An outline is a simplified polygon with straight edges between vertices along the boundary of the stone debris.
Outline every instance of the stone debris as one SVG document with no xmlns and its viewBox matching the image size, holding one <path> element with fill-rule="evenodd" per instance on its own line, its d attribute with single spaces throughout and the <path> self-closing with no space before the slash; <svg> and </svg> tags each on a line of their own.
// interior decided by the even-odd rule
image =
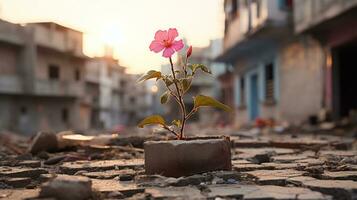
<svg viewBox="0 0 357 200">
<path fill-rule="evenodd" d="M 14 167 L 2 166 L 4 167 L 0 167 L 0 177 L 12 177 L 10 178 L 19 177 L 25 177 L 36 178 L 40 176 L 42 174 L 48 173 L 45 169 L 37 168 L 26 168 Z"/>
<path fill-rule="evenodd" d="M 325 171 L 322 175 L 322 177 L 327 179 L 342 180 L 352 180 L 357 181 L 357 171 L 339 171 L 335 172 Z"/>
<path fill-rule="evenodd" d="M 38 132 L 36 136 L 34 138 L 32 142 L 29 147 L 28 151 L 33 154 L 35 154 L 39 153 L 43 151 L 56 151 L 58 148 L 58 143 L 57 138 L 55 134 L 51 132 Z"/>
<path fill-rule="evenodd" d="M 144 165 L 144 161 L 141 159 L 134 159 L 132 160 L 113 160 L 93 161 L 87 161 L 67 162 L 63 164 L 62 164 L 60 168 L 63 173 L 68 174 L 73 174 L 77 172 L 82 170 L 86 171 L 91 172 L 99 170 L 110 170 L 114 169 L 135 168 L 142 168 Z"/>
<path fill-rule="evenodd" d="M 38 197 L 39 195 L 39 189 L 18 189 L 14 190 L 8 189 L 4 189 L 6 190 L 0 190 L 0 199 L 18 200 L 30 199 L 34 199 Z"/>
<path fill-rule="evenodd" d="M 11 178 L 3 179 L 1 180 L 0 178 L 0 182 L 2 182 L 2 183 L 12 187 L 13 188 L 23 188 L 29 185 L 30 184 L 32 179 L 27 177 L 23 178 Z"/>
<path fill-rule="evenodd" d="M 144 168 L 144 157 L 143 142 L 150 140 L 166 140 L 167 136 L 163 134 L 158 136 L 122 135 L 109 134 L 94 136 L 88 136 L 69 131 L 56 134 L 41 132 L 29 143 L 26 139 L 16 136 L 12 140 L 10 135 L 5 136 L 13 143 L 7 143 L 7 146 L 0 146 L 0 199 L 130 199 L 276 199 L 357 199 L 357 143 L 355 139 L 324 135 L 274 134 L 260 136 L 258 132 L 232 132 L 231 142 L 232 146 L 232 171 L 216 171 L 175 178 L 158 175 L 146 175 Z M 45 138 L 52 138 L 49 144 Z"/>
<path fill-rule="evenodd" d="M 194 187 L 168 187 L 166 188 L 149 188 L 145 189 L 145 193 L 147 193 L 151 198 L 156 199 L 166 199 L 164 198 L 171 199 L 205 199 L 205 196 L 202 195 L 200 190 Z"/>
<path fill-rule="evenodd" d="M 59 176 L 41 186 L 41 190 L 39 196 L 42 197 L 51 197 L 60 200 L 83 200 L 91 198 L 92 194 L 92 180 L 88 178 L 84 177 L 76 176 Z"/>
<path fill-rule="evenodd" d="M 102 195 L 107 195 L 113 192 L 119 192 L 125 196 L 128 197 L 135 195 L 135 194 L 144 192 L 144 188 L 141 188 L 132 182 L 121 182 L 117 180 L 111 179 L 112 180 L 95 179 L 91 179 L 93 184 L 93 190 L 96 190 L 94 191 L 104 194 Z"/>
<path fill-rule="evenodd" d="M 313 200 L 331 199 L 331 197 L 322 194 L 311 190 L 306 188 L 292 187 L 268 186 L 245 185 L 241 185 L 216 185 L 208 186 L 208 192 L 206 196 L 209 198 L 216 198 L 218 197 L 223 198 L 246 199 L 246 200 L 253 199 L 277 199 L 275 200 L 284 199 L 294 199 L 298 200 L 303 199 L 310 200 L 315 199 Z"/>
<path fill-rule="evenodd" d="M 304 172 L 295 170 L 293 169 L 286 169 L 282 170 L 259 170 L 247 172 L 243 172 L 243 174 L 246 174 L 256 179 L 256 180 L 259 184 L 268 185 L 286 185 L 287 181 L 288 178 L 301 176 L 305 173 Z"/>
<path fill-rule="evenodd" d="M 130 169 L 125 169 L 121 170 L 114 170 L 102 171 L 98 171 L 82 173 L 83 176 L 86 176 L 90 178 L 103 179 L 111 179 L 117 177 L 121 180 L 125 179 L 126 180 L 132 180 L 136 173 L 134 170 Z"/>
</svg>

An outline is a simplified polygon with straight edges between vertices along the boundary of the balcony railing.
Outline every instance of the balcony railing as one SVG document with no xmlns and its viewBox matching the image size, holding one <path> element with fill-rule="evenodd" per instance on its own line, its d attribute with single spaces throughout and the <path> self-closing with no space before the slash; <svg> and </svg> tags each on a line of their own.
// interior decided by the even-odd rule
<svg viewBox="0 0 357 200">
<path fill-rule="evenodd" d="M 84 84 L 79 82 L 67 81 L 47 80 L 36 80 L 35 83 L 34 89 L 34 93 L 37 95 L 60 96 L 77 97 L 81 97 L 84 93 Z"/>
<path fill-rule="evenodd" d="M 0 93 L 13 94 L 18 94 L 23 93 L 22 83 L 20 77 L 16 75 L 0 75 Z"/>
</svg>

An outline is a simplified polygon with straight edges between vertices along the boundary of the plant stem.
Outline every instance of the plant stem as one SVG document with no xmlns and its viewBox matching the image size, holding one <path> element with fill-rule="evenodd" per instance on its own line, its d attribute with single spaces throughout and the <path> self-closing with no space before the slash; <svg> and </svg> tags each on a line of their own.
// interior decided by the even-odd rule
<svg viewBox="0 0 357 200">
<path fill-rule="evenodd" d="M 171 56 L 169 59 L 171 67 L 171 69 L 173 76 L 174 82 L 176 89 L 179 100 L 179 102 L 178 103 L 181 109 L 182 123 L 179 136 L 178 139 L 183 139 L 184 135 L 184 128 L 186 120 L 186 110 L 182 94 L 181 93 L 177 83 L 178 79 L 176 79 L 176 77 L 174 67 Z"/>
<path fill-rule="evenodd" d="M 164 125 L 163 128 L 174 134 L 176 137 L 180 137 L 179 136 L 175 131 L 171 130 L 168 126 Z"/>
</svg>

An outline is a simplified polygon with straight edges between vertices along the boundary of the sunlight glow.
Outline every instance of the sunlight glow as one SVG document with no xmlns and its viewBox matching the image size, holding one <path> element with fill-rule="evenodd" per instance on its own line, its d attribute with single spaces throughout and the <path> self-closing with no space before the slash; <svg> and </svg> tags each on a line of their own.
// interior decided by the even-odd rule
<svg viewBox="0 0 357 200">
<path fill-rule="evenodd" d="M 159 55 L 151 53 L 148 47 L 155 33 L 159 29 L 167 29 L 173 27 L 177 28 L 181 38 L 186 38 L 190 45 L 196 46 L 204 46 L 209 44 L 209 40 L 222 37 L 224 25 L 223 0 L 169 0 L 169 4 L 167 0 L 142 0 L 138 1 L 128 0 L 102 0 L 104 1 L 72 0 L 1 0 L 1 19 L 16 23 L 20 23 L 46 21 L 52 21 L 84 32 L 84 53 L 90 56 L 100 56 L 104 54 L 103 45 L 109 45 L 113 47 L 115 57 L 119 59 L 120 64 L 127 66 L 129 72 L 142 73 L 152 68 L 156 69 L 160 69 L 160 65 L 168 62 Z"/>
</svg>

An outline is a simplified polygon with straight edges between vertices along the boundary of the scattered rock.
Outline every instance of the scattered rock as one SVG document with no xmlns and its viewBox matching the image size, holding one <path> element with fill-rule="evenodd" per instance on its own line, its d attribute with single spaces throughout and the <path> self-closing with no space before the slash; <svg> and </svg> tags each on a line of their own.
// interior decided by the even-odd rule
<svg viewBox="0 0 357 200">
<path fill-rule="evenodd" d="M 258 164 L 240 164 L 233 161 L 232 166 L 234 170 L 241 172 L 257 170 L 272 169 L 274 168 L 270 166 L 266 166 Z"/>
<path fill-rule="evenodd" d="M 26 161 L 22 161 L 16 164 L 16 166 L 20 166 L 27 167 L 36 168 L 41 167 L 41 161 L 35 160 L 24 160 Z"/>
<path fill-rule="evenodd" d="M 0 190 L 0 199 L 18 200 L 29 199 L 35 199 L 39 194 L 39 190 L 37 189 L 24 189 L 14 190 L 6 189 L 4 190 Z"/>
<path fill-rule="evenodd" d="M 291 169 L 287 169 L 285 170 L 259 170 L 247 172 L 243 172 L 243 173 L 255 178 L 256 179 L 258 183 L 266 185 L 286 185 L 286 183 L 287 179 L 293 177 L 301 176 L 305 173 L 303 172 Z"/>
<path fill-rule="evenodd" d="M 145 193 L 147 193 L 154 199 L 205 199 L 205 198 L 197 188 L 193 187 L 169 187 L 165 188 L 147 188 L 145 189 Z"/>
<path fill-rule="evenodd" d="M 102 171 L 90 172 L 82 173 L 83 176 L 86 176 L 90 178 L 103 179 L 111 179 L 119 176 L 122 181 L 125 179 L 130 180 L 132 180 L 133 176 L 135 175 L 135 171 L 131 169 L 124 169 L 122 170 L 114 170 Z M 130 176 L 130 179 L 129 178 Z"/>
<path fill-rule="evenodd" d="M 357 181 L 357 171 L 339 171 L 335 172 L 325 171 L 322 175 L 322 177 L 326 179 L 343 180 L 352 180 Z"/>
<path fill-rule="evenodd" d="M 266 199 L 283 200 L 288 199 L 303 200 L 309 200 L 313 199 L 315 200 L 330 199 L 329 197 L 318 192 L 312 191 L 306 188 L 290 187 L 271 186 L 271 185 L 264 186 L 246 185 L 240 185 L 237 184 L 233 185 L 216 185 L 208 186 L 210 192 L 206 196 L 209 198 L 218 198 L 216 197 L 224 198 L 229 198 L 250 200 L 255 199 Z"/>
<path fill-rule="evenodd" d="M 131 182 L 125 183 L 127 182 L 120 182 L 116 180 L 110 179 L 111 180 L 96 179 L 92 179 L 93 187 L 93 189 L 97 191 L 97 192 L 104 193 L 119 192 L 126 196 L 127 197 L 131 196 L 135 194 L 144 192 L 144 188 L 140 188 L 135 185 L 135 184 Z"/>
<path fill-rule="evenodd" d="M 82 200 L 89 199 L 92 195 L 92 182 L 89 178 L 77 176 L 60 176 L 46 183 L 41 186 L 40 197 L 51 197 L 55 198 L 59 200 Z"/>
<path fill-rule="evenodd" d="M 356 194 L 357 188 L 357 183 L 353 181 L 347 180 L 320 180 L 314 179 L 316 180 L 312 180 L 302 181 L 302 185 L 316 191 L 318 191 L 322 193 L 334 196 L 337 199 L 356 199 L 357 197 L 357 192 Z"/>
<path fill-rule="evenodd" d="M 28 168 L 10 167 L 0 167 L 0 177 L 23 177 L 36 178 L 40 176 L 42 174 L 48 173 L 45 169 L 37 168 Z"/>
<path fill-rule="evenodd" d="M 6 178 L 8 179 L 0 180 L 0 182 L 4 182 L 3 183 L 14 188 L 23 188 L 30 184 L 31 182 L 31 178 Z"/>
<path fill-rule="evenodd" d="M 134 168 L 143 167 L 145 162 L 141 159 L 133 159 L 131 160 L 113 160 L 93 161 L 85 161 L 67 162 L 63 163 L 60 168 L 61 172 L 67 174 L 73 174 L 77 172 L 77 171 L 84 170 L 90 172 L 104 170 L 120 169 L 129 168 Z"/>
<path fill-rule="evenodd" d="M 38 132 L 34 139 L 29 147 L 28 151 L 33 155 L 38 153 L 42 151 L 46 151 L 48 152 L 55 151 L 58 149 L 58 145 L 57 138 L 55 134 L 51 132 Z"/>
</svg>

